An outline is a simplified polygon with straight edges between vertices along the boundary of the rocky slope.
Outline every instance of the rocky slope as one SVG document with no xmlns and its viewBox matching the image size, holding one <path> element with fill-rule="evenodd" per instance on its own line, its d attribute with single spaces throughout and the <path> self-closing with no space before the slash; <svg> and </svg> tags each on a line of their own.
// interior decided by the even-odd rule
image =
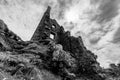
<svg viewBox="0 0 120 80">
<path fill-rule="evenodd" d="M 30 41 L 24 41 L 14 33 L 8 29 L 7 25 L 1 20 L 0 21 L 0 80 L 103 80 L 107 79 L 108 80 L 113 78 L 113 76 L 110 76 L 114 74 L 114 77 L 118 78 L 119 76 L 119 66 L 117 66 L 113 64 L 114 68 L 113 67 L 109 69 L 104 69 L 100 67 L 98 62 L 97 61 L 97 56 L 92 53 L 91 51 L 87 50 L 83 43 L 81 36 L 77 37 L 71 36 L 69 31 L 65 31 L 63 27 L 59 25 L 55 19 L 51 19 L 50 16 L 50 7 L 48 7 L 48 8 L 44 14 L 39 24 Z M 115 69 L 117 73 L 115 73 Z"/>
</svg>

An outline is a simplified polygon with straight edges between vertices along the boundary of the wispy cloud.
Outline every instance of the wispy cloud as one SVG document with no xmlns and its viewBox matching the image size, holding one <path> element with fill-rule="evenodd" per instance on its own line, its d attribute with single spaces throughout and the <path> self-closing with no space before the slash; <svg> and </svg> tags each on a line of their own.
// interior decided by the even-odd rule
<svg viewBox="0 0 120 80">
<path fill-rule="evenodd" d="M 91 19 L 96 20 L 97 20 L 97 22 L 101 24 L 103 22 L 107 22 L 111 20 L 113 20 L 111 19 L 118 15 L 119 11 L 118 13 L 119 9 L 119 5 L 120 1 L 118 0 L 97 0 L 99 1 L 95 0 L 92 0 L 94 4 L 99 3 L 99 5 L 98 9 L 100 13 L 97 15 L 96 15 Z"/>
</svg>

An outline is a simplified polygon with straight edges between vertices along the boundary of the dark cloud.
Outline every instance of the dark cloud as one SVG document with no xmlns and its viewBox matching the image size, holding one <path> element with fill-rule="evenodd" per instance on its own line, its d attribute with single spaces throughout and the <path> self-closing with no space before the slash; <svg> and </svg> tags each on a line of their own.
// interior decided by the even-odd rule
<svg viewBox="0 0 120 80">
<path fill-rule="evenodd" d="M 91 29 L 91 33 L 89 33 L 89 36 L 93 36 L 95 37 L 94 38 L 89 40 L 91 44 L 95 44 L 99 42 L 101 39 L 103 37 L 111 31 L 111 27 L 113 27 L 113 26 L 112 22 L 111 24 L 106 25 L 110 27 L 106 28 L 104 28 L 105 26 L 100 25 L 102 26 L 98 29 L 91 28 L 93 29 Z M 99 34 L 96 35 L 96 33 L 99 32 Z M 95 34 L 96 36 L 94 36 Z"/>
<path fill-rule="evenodd" d="M 116 43 L 120 42 L 120 26 L 114 35 L 113 40 L 113 41 L 111 42 Z"/>
<path fill-rule="evenodd" d="M 8 5 L 8 1 L 6 0 L 0 0 L 0 4 L 3 5 Z"/>
<path fill-rule="evenodd" d="M 59 6 L 60 8 L 69 7 L 69 5 L 71 5 L 73 1 L 74 0 L 57 0 L 59 4 Z"/>
<path fill-rule="evenodd" d="M 98 43 L 101 38 L 99 38 L 101 37 L 89 40 L 91 44 L 95 44 Z"/>
<path fill-rule="evenodd" d="M 76 24 L 72 22 L 66 22 L 62 25 L 65 26 L 66 29 L 70 31 L 74 29 L 77 24 Z"/>
<path fill-rule="evenodd" d="M 90 0 L 91 4 L 95 4 L 100 3 L 101 0 Z"/>
<path fill-rule="evenodd" d="M 118 9 L 119 3 L 120 1 L 118 0 L 101 0 L 101 3 L 99 0 L 100 3 L 99 10 L 102 12 L 94 17 L 93 18 L 92 20 L 97 20 L 98 23 L 107 22 L 111 20 L 116 16 L 118 15 Z M 93 3 L 98 3 L 96 2 L 98 1 L 94 0 Z"/>
</svg>

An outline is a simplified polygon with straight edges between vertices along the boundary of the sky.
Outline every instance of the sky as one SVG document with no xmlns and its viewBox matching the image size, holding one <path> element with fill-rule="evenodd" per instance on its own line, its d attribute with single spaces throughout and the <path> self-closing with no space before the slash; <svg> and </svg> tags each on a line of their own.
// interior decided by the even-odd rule
<svg viewBox="0 0 120 80">
<path fill-rule="evenodd" d="M 53 18 L 57 20 L 59 24 L 63 26 L 66 29 L 64 30 L 69 30 L 73 36 L 81 36 L 86 47 L 97 55 L 98 55 L 98 62 L 99 60 L 101 66 L 105 68 L 109 67 L 109 64 L 112 63 L 120 63 L 120 34 L 120 0 L 0 0 L 0 19 L 2 19 L 8 26 L 8 28 L 14 32 L 24 40 L 30 40 L 36 28 L 40 21 L 42 16 L 46 9 L 48 5 L 51 6 L 52 10 L 51 11 L 51 18 Z"/>
</svg>

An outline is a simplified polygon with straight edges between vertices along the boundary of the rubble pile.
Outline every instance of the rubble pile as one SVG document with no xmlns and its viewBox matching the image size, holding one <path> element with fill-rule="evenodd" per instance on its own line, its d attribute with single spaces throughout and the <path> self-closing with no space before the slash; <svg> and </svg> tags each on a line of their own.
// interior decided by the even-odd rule
<svg viewBox="0 0 120 80">
<path fill-rule="evenodd" d="M 63 27 L 59 25 L 55 19 L 51 19 L 50 16 L 50 7 L 48 7 L 41 20 L 39 24 L 30 41 L 24 41 L 14 33 L 10 30 L 8 28 L 6 24 L 1 20 L 0 21 L 0 80 L 105 80 L 105 76 L 104 75 L 106 74 L 100 66 L 96 59 L 97 59 L 97 56 L 85 47 L 82 40 L 81 36 L 77 37 L 71 36 L 69 31 L 65 31 Z"/>
</svg>

